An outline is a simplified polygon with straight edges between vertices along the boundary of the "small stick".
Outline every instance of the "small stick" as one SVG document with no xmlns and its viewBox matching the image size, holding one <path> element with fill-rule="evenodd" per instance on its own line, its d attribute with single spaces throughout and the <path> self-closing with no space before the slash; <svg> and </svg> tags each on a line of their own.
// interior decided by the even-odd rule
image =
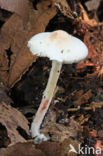
<svg viewBox="0 0 103 156">
<path fill-rule="evenodd" d="M 67 111 L 69 112 L 73 112 L 81 110 L 87 110 L 85 111 L 91 110 L 95 111 L 96 108 L 101 108 L 103 106 L 103 102 L 96 103 L 94 102 L 90 104 L 92 105 L 87 107 L 81 108 L 68 108 Z"/>
</svg>

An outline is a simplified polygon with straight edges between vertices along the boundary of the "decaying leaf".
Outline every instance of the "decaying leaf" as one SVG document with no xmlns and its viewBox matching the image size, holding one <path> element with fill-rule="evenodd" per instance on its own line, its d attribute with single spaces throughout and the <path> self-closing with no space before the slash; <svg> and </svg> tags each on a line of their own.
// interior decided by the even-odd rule
<svg viewBox="0 0 103 156">
<path fill-rule="evenodd" d="M 0 105 L 0 123 L 4 126 L 5 126 L 7 130 L 8 136 L 11 142 L 11 144 L 13 144 L 17 142 L 25 142 L 25 138 L 21 135 L 20 136 L 19 129 L 23 129 L 21 130 L 25 131 L 26 134 L 29 135 L 29 128 L 27 119 L 23 116 L 21 112 L 20 112 L 16 109 L 10 106 L 11 105 L 4 103 L 6 102 L 2 102 Z"/>
<path fill-rule="evenodd" d="M 66 156 L 64 155 L 71 156 L 77 156 L 77 153 L 71 151 L 71 147 L 72 149 L 71 144 L 73 146 L 76 151 L 78 151 L 78 147 L 80 143 L 77 141 L 70 138 L 69 138 L 67 139 L 66 139 L 62 142 L 61 147 L 61 156 Z"/>
<path fill-rule="evenodd" d="M 41 150 L 34 148 L 36 147 L 32 144 L 34 143 L 26 142 L 24 143 L 18 143 L 14 145 L 7 148 L 1 148 L 0 151 L 0 156 L 15 156 L 13 155 L 18 156 L 45 156 L 45 155 Z"/>
<path fill-rule="evenodd" d="M 74 119 L 74 117 L 71 117 L 69 121 L 68 125 L 66 125 L 66 126 L 62 124 L 56 123 L 56 115 L 55 117 L 56 113 L 53 111 L 49 111 L 49 112 L 45 118 L 45 120 L 42 126 L 41 133 L 43 133 L 47 134 L 47 133 L 51 134 L 51 140 L 56 142 L 60 142 L 60 143 L 64 141 L 66 139 L 70 137 L 74 137 L 74 138 L 78 137 L 78 134 L 82 132 L 82 126 L 78 123 L 80 122 L 76 122 Z"/>
<path fill-rule="evenodd" d="M 90 0 L 92 1 L 87 1 L 85 4 L 88 10 L 89 11 L 93 10 L 97 10 L 100 4 L 100 2 L 101 0 L 96 1 L 98 0 Z"/>
<path fill-rule="evenodd" d="M 84 94 L 83 94 L 79 97 L 78 98 L 73 104 L 76 106 L 79 106 L 87 102 L 88 102 L 88 101 L 92 96 L 91 90 L 88 91 Z"/>
<path fill-rule="evenodd" d="M 10 17 L 8 21 L 4 24 L 1 30 L 0 37 L 0 56 L 1 54 L 0 60 L 1 58 L 0 64 L 1 62 L 0 69 L 0 81 L 2 81 L 5 85 L 10 87 L 14 85 L 28 69 L 32 63 L 36 60 L 37 57 L 33 57 L 27 47 L 27 42 L 30 38 L 32 36 L 38 33 L 45 31 L 45 29 L 47 25 L 51 18 L 53 18 L 56 14 L 56 8 L 54 7 L 49 7 L 51 3 L 49 0 L 40 1 L 42 2 L 37 5 L 38 10 L 33 10 L 35 9 L 31 8 L 29 14 L 29 19 L 28 23 L 24 29 L 24 27 L 21 18 L 15 14 Z"/>
<path fill-rule="evenodd" d="M 12 101 L 10 97 L 9 98 L 6 92 L 6 89 L 2 87 L 0 87 L 0 103 L 5 102 L 9 104 L 13 102 Z"/>
<path fill-rule="evenodd" d="M 59 143 L 53 142 L 42 142 L 41 144 L 37 146 L 37 149 L 39 149 L 44 152 L 46 156 L 60 156 L 61 154 L 61 149 Z"/>
<path fill-rule="evenodd" d="M 27 0 L 21 0 L 23 1 L 19 0 L 0 0 L 0 6 L 1 8 L 9 11 L 14 12 L 21 16 L 24 22 L 24 24 L 26 24 L 28 20 L 29 14 L 29 1 Z"/>
</svg>

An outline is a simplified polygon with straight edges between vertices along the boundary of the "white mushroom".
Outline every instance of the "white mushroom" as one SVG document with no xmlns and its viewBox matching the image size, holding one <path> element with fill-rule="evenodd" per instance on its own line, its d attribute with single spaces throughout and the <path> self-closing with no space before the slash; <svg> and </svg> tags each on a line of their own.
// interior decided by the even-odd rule
<svg viewBox="0 0 103 156">
<path fill-rule="evenodd" d="M 31 126 L 31 131 L 32 137 L 35 137 L 35 143 L 39 143 L 41 140 L 43 141 L 47 140 L 47 137 L 39 132 L 40 128 L 41 125 L 45 115 L 51 102 L 56 85 L 59 77 L 62 65 L 63 64 L 70 64 L 78 62 L 85 58 L 88 54 L 88 50 L 85 44 L 79 39 L 73 36 L 62 30 L 56 30 L 58 31 L 50 32 L 46 32 L 40 33 L 32 37 L 28 42 L 28 46 L 33 55 L 37 55 L 43 57 L 48 57 L 51 61 L 52 59 L 52 67 L 47 85 L 45 91 L 44 91 L 41 103 L 37 112 Z"/>
</svg>

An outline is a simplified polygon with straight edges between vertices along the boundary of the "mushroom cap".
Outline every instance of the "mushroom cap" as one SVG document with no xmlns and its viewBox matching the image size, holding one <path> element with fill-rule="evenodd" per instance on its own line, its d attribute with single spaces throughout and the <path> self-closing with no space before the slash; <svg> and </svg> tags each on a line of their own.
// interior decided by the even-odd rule
<svg viewBox="0 0 103 156">
<path fill-rule="evenodd" d="M 55 60 L 59 62 L 65 63 L 66 64 L 70 64 L 78 62 L 85 58 L 88 54 L 88 50 L 85 44 L 79 39 L 73 36 L 62 30 L 56 30 L 58 31 L 50 32 L 46 32 L 40 33 L 36 35 L 33 36 L 28 42 L 28 46 L 33 55 L 37 55 L 43 57 L 47 57 L 51 60 Z"/>
</svg>

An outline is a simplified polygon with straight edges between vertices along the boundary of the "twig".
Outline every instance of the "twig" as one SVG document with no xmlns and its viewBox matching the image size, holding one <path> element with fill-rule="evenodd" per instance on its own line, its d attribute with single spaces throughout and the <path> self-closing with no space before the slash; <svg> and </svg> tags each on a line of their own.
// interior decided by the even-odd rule
<svg viewBox="0 0 103 156">
<path fill-rule="evenodd" d="M 93 102 L 89 105 L 92 105 L 87 107 L 81 108 L 82 107 L 74 108 L 68 108 L 67 111 L 70 112 L 75 112 L 81 110 L 85 110 L 86 111 L 91 110 L 95 111 L 95 109 L 101 108 L 103 106 L 103 102 Z"/>
</svg>

